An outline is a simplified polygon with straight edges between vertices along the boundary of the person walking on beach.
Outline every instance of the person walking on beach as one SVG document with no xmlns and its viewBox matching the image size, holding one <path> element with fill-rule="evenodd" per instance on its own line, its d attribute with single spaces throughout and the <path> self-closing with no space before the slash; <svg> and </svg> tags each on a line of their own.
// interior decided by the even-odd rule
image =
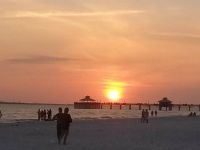
<svg viewBox="0 0 200 150">
<path fill-rule="evenodd" d="M 63 120 L 64 125 L 63 123 L 64 131 L 64 139 L 63 143 L 65 146 L 66 142 L 69 132 L 70 123 L 72 123 L 72 119 L 71 116 L 68 112 L 69 112 L 69 108 L 67 106 L 64 111 Z"/>
<path fill-rule="evenodd" d="M 145 110 L 143 108 L 141 118 L 141 123 L 144 123 L 145 119 Z"/>
<path fill-rule="evenodd" d="M 47 109 L 47 117 L 49 121 L 50 121 L 52 117 L 52 112 L 50 108 L 48 111 Z"/>
<path fill-rule="evenodd" d="M 46 108 L 44 111 L 44 119 L 46 122 L 47 115 Z"/>
<path fill-rule="evenodd" d="M 59 145 L 63 136 L 63 130 L 62 132 L 63 126 L 62 128 L 63 122 L 63 117 L 62 108 L 60 107 L 58 108 L 58 112 L 53 118 L 53 120 L 57 120 L 57 133 L 58 143 Z"/>
<path fill-rule="evenodd" d="M 39 108 L 37 113 L 38 115 L 38 121 L 42 120 L 41 119 L 41 112 Z"/>
<path fill-rule="evenodd" d="M 50 108 L 49 113 L 49 120 L 53 119 L 52 118 L 52 110 Z"/>
<path fill-rule="evenodd" d="M 154 111 L 151 111 L 151 116 L 153 116 L 154 115 Z"/>
<path fill-rule="evenodd" d="M 0 109 L 0 119 L 2 117 L 2 113 Z"/>
<path fill-rule="evenodd" d="M 145 119 L 146 123 L 148 123 L 149 113 L 147 109 L 145 111 Z"/>
<path fill-rule="evenodd" d="M 157 110 L 155 110 L 155 116 L 157 116 Z"/>
<path fill-rule="evenodd" d="M 40 110 L 40 120 L 43 120 L 43 110 Z"/>
</svg>

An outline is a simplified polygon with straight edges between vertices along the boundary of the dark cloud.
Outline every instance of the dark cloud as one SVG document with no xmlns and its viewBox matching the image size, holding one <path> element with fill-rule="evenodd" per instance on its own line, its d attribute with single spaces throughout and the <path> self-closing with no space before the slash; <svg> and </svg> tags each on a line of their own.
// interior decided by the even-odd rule
<svg viewBox="0 0 200 150">
<path fill-rule="evenodd" d="M 28 63 L 31 64 L 41 64 L 56 63 L 69 62 L 76 61 L 80 61 L 84 59 L 74 58 L 67 57 L 53 56 L 47 56 L 43 55 L 41 56 L 35 56 L 23 57 L 13 58 L 5 60 L 6 62 L 13 63 L 20 63 L 24 64 L 22 63 L 26 64 Z"/>
</svg>

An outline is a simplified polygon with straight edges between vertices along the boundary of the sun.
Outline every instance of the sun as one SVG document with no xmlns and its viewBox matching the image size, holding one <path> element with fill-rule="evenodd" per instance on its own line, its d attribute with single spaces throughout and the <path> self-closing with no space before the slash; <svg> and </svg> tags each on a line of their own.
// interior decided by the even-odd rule
<svg viewBox="0 0 200 150">
<path fill-rule="evenodd" d="M 107 95 L 107 97 L 111 100 L 113 101 L 111 102 L 115 102 L 119 100 L 120 96 L 120 92 L 117 90 L 108 90 Z"/>
<path fill-rule="evenodd" d="M 105 97 L 107 97 L 108 98 L 110 102 L 119 102 L 121 99 L 123 95 L 123 91 L 124 89 L 125 83 L 117 81 L 108 81 L 104 82 L 104 93 Z"/>
</svg>

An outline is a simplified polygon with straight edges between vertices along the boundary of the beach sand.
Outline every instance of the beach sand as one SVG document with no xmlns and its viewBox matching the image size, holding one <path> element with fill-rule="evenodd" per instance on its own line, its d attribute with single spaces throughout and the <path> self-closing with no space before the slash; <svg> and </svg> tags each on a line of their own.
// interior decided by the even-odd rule
<svg viewBox="0 0 200 150">
<path fill-rule="evenodd" d="M 193 118 L 183 117 L 166 117 L 164 118 L 156 118 L 150 119 L 149 124 L 141 124 L 138 119 L 119 119 L 97 120 L 76 120 L 72 122 L 69 138 L 67 145 L 58 145 L 56 135 L 56 122 L 46 122 L 30 121 L 15 123 L 0 123 L 0 150 L 62 150 L 66 149 L 75 150 L 143 150 L 200 150 L 200 117 Z"/>
</svg>

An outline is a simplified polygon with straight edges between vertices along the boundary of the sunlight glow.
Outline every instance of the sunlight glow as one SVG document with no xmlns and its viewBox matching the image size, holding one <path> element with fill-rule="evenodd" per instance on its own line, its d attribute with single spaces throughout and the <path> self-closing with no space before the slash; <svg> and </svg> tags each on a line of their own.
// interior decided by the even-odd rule
<svg viewBox="0 0 200 150">
<path fill-rule="evenodd" d="M 109 100 L 109 101 L 113 102 L 117 102 L 120 101 L 121 97 L 122 98 L 124 87 L 125 84 L 122 82 L 111 81 L 108 81 L 106 82 L 105 83 L 104 93 L 105 95 Z"/>
<path fill-rule="evenodd" d="M 109 91 L 108 92 L 108 99 L 109 97 L 112 101 L 116 101 L 120 98 L 119 91 L 117 90 L 111 90 Z"/>
</svg>

